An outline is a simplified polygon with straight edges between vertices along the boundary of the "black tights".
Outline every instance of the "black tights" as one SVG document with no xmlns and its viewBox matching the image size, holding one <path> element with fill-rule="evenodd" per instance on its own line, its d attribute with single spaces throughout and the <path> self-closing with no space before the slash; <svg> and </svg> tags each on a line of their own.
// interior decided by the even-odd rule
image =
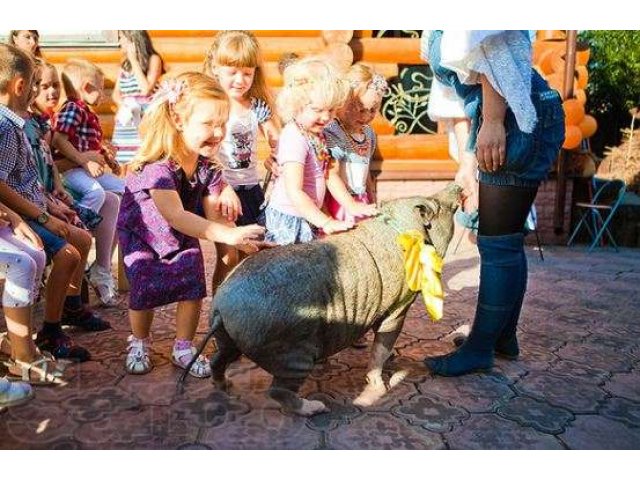
<svg viewBox="0 0 640 480">
<path fill-rule="evenodd" d="M 506 235 L 523 232 L 525 222 L 537 193 L 537 187 L 522 187 L 495 185 L 480 183 L 479 188 L 479 235 L 490 236 Z"/>
</svg>

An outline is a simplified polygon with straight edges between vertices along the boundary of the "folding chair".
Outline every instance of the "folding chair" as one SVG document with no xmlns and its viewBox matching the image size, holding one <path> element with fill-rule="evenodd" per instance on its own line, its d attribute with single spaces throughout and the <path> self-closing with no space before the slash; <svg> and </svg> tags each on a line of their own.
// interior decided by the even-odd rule
<svg viewBox="0 0 640 480">
<path fill-rule="evenodd" d="M 624 181 L 617 179 L 602 179 L 594 176 L 592 179 L 592 186 L 593 196 L 591 202 L 576 202 L 576 208 L 583 211 L 582 215 L 567 243 L 567 246 L 571 246 L 579 231 L 585 226 L 589 234 L 592 241 L 588 250 L 590 253 L 606 233 L 606 235 L 614 248 L 618 252 L 618 247 L 609 228 L 610 223 L 623 200 L 625 195 L 626 187 Z"/>
</svg>

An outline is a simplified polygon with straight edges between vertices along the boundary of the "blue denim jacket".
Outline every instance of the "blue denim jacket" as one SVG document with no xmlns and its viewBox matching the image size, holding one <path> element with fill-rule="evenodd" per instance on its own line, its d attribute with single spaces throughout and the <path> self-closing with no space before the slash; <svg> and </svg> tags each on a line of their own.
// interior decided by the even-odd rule
<svg viewBox="0 0 640 480">
<path fill-rule="evenodd" d="M 545 179 L 555 159 L 564 140 L 564 115 L 561 98 L 557 91 L 550 89 L 547 82 L 532 68 L 532 91 L 531 96 L 537 115 L 537 123 L 533 132 L 527 133 L 520 130 L 511 109 L 507 108 L 505 119 L 505 127 L 507 138 L 506 164 L 497 172 L 480 172 L 479 180 L 485 183 L 531 187 L 536 186 Z M 468 151 L 475 151 L 478 132 L 482 123 L 482 85 L 469 85 L 461 83 L 456 73 L 441 65 L 440 46 L 443 31 L 434 31 L 429 40 L 429 61 L 435 76 L 444 84 L 454 88 L 457 94 L 463 99 L 465 113 L 471 121 L 470 136 L 467 146 Z M 523 31 L 523 35 L 528 35 L 528 31 Z"/>
</svg>

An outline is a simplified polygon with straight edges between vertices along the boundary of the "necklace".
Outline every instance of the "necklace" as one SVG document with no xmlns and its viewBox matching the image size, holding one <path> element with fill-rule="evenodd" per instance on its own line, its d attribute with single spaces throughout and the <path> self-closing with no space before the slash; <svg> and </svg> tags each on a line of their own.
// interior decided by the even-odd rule
<svg viewBox="0 0 640 480">
<path fill-rule="evenodd" d="M 369 136 L 364 131 L 364 138 L 360 140 L 355 139 L 340 120 L 336 119 L 338 125 L 343 131 L 351 149 L 358 155 L 369 159 L 370 153 L 371 144 Z"/>
<path fill-rule="evenodd" d="M 300 131 L 305 137 L 307 141 L 314 151 L 316 158 L 323 170 L 325 178 L 328 178 L 328 173 L 331 168 L 333 159 L 329 151 L 324 134 L 324 133 L 313 134 L 307 131 L 296 123 L 297 126 Z"/>
</svg>

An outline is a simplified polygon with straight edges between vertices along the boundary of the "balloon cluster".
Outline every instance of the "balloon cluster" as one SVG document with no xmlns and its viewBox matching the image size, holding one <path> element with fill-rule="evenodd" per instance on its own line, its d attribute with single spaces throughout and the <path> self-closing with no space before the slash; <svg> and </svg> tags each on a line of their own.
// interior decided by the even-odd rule
<svg viewBox="0 0 640 480">
<path fill-rule="evenodd" d="M 596 131 L 598 126 L 595 118 L 585 113 L 586 95 L 585 90 L 589 77 L 587 68 L 590 52 L 588 48 L 577 48 L 573 90 L 573 98 L 564 98 L 564 82 L 566 43 L 564 31 L 539 31 L 537 40 L 533 44 L 533 65 L 547 81 L 550 87 L 558 91 L 563 99 L 563 106 L 565 114 L 566 133 L 563 148 L 572 149 L 579 147 L 582 140 L 591 137 Z"/>
</svg>

